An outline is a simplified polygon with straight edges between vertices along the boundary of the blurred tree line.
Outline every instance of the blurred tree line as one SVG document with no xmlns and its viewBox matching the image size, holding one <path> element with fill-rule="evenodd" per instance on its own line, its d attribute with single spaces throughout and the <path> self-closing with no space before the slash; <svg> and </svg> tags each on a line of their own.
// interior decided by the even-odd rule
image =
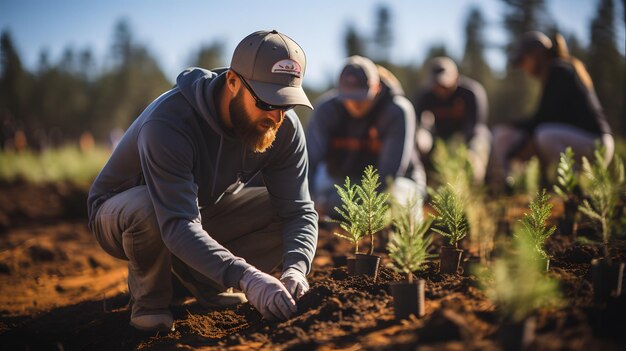
<svg viewBox="0 0 626 351">
<path fill-rule="evenodd" d="M 135 39 L 127 21 L 121 19 L 115 26 L 110 51 L 103 64 L 98 64 L 90 49 L 78 50 L 67 46 L 58 62 L 52 62 L 47 51 L 41 50 L 38 66 L 34 72 L 25 69 L 9 32 L 5 31 L 0 36 L 0 119 L 2 130 L 0 137 L 0 147 L 20 133 L 30 147 L 37 149 L 58 145 L 69 140 L 75 140 L 87 131 L 98 141 L 107 141 L 112 130 L 125 129 L 152 100 L 171 86 L 155 59 L 146 47 Z M 545 0 L 501 0 L 506 5 L 502 23 L 494 24 L 505 27 L 510 44 L 527 30 L 540 30 L 550 35 L 559 32 L 565 36 L 571 53 L 585 63 L 593 79 L 596 91 L 604 107 L 614 132 L 626 137 L 626 69 L 625 59 L 617 47 L 615 0 L 598 0 L 596 13 L 589 28 L 590 42 L 589 47 L 583 47 L 573 34 L 560 32 L 558 25 L 548 15 Z M 462 57 L 452 57 L 459 65 L 461 73 L 478 80 L 486 87 L 490 102 L 490 123 L 494 124 L 529 115 L 533 110 L 539 95 L 539 85 L 516 70 L 508 68 L 500 74 L 494 73 L 485 58 L 485 52 L 495 47 L 485 37 L 488 25 L 479 8 L 470 8 L 465 24 L 465 49 Z M 449 55 L 444 43 L 431 47 L 423 61 L 408 65 L 394 63 L 390 53 L 394 44 L 393 27 L 393 13 L 389 7 L 380 4 L 374 11 L 374 28 L 364 33 L 351 24 L 347 24 L 344 35 L 345 55 L 359 54 L 367 56 L 390 69 L 400 80 L 409 97 L 415 96 L 426 76 L 426 64 L 431 57 Z M 226 53 L 221 41 L 202 45 L 190 57 L 189 64 L 209 68 L 224 66 Z M 314 101 L 322 92 L 308 89 L 309 96 Z M 306 123 L 309 110 L 297 109 Z M 494 48 L 508 51 L 512 48 L 508 46 Z"/>
</svg>

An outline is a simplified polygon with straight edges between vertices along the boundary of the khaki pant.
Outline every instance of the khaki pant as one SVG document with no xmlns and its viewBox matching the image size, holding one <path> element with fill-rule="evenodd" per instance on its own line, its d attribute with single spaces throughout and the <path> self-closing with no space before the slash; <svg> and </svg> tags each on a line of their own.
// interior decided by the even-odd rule
<svg viewBox="0 0 626 351">
<path fill-rule="evenodd" d="M 143 185 L 129 189 L 112 197 L 101 205 L 94 219 L 93 228 L 95 237 L 103 249 L 112 256 L 128 261 L 128 284 L 133 303 L 132 312 L 133 316 L 169 310 L 172 297 L 171 272 L 173 260 L 175 265 L 184 264 L 184 257 L 178 258 L 172 255 L 163 242 L 147 187 Z M 267 190 L 263 187 L 243 188 L 237 195 L 228 195 L 222 198 L 219 203 L 201 212 L 203 228 L 211 233 L 212 237 L 235 255 L 241 257 L 262 271 L 269 272 L 282 262 L 282 226 L 271 204 Z M 194 279 L 202 283 L 202 286 L 210 285 L 218 292 L 225 289 L 220 282 L 215 282 L 198 272 L 187 266 L 187 270 L 192 273 Z"/>
</svg>

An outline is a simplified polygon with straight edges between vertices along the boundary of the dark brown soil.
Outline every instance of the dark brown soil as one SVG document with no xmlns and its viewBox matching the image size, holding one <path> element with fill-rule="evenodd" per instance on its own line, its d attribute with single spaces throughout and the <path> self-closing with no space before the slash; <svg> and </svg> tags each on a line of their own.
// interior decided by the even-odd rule
<svg viewBox="0 0 626 351">
<path fill-rule="evenodd" d="M 67 184 L 34 186 L 26 184 L 0 184 L 0 350 L 150 350 L 154 349 L 303 350 L 500 350 L 496 335 L 501 322 L 494 307 L 481 293 L 474 276 L 440 275 L 434 262 L 418 275 L 426 281 L 426 316 L 394 321 L 392 298 L 388 292 L 390 282 L 401 280 L 401 276 L 385 267 L 386 257 L 377 282 L 365 277 L 349 277 L 344 267 L 335 267 L 335 262 L 352 249 L 348 243 L 333 236 L 328 228 L 322 228 L 313 271 L 310 277 L 311 289 L 298 303 L 299 312 L 290 321 L 269 324 L 248 304 L 222 310 L 204 309 L 191 298 L 180 297 L 173 307 L 176 331 L 168 334 L 141 333 L 128 325 L 129 317 L 125 262 L 113 259 L 100 250 L 87 229 L 84 217 L 85 191 Z M 531 348 L 536 350 L 626 350 L 626 298 L 614 299 L 605 310 L 593 309 L 593 294 L 589 272 L 591 259 L 600 256 L 600 248 L 591 244 L 580 244 L 568 237 L 554 236 L 548 242 L 548 250 L 553 257 L 549 274 L 559 280 L 567 303 L 559 309 L 540 309 L 536 315 L 537 337 Z M 626 241 L 617 241 L 612 256 L 622 261 L 626 259 Z M 381 253 L 384 238 L 376 245 Z"/>
</svg>

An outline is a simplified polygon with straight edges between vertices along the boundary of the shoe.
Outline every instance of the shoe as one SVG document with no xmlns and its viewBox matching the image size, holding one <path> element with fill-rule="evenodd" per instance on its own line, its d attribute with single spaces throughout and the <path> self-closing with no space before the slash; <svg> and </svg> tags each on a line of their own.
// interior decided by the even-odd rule
<svg viewBox="0 0 626 351">
<path fill-rule="evenodd" d="M 172 273 L 185 288 L 195 297 L 197 302 L 202 306 L 206 308 L 213 308 L 230 307 L 245 303 L 248 301 L 245 295 L 241 292 L 235 292 L 233 288 L 229 288 L 225 291 L 221 292 L 216 288 L 208 283 L 203 282 L 195 278 L 192 271 L 183 263 L 176 259 L 172 259 Z"/>
<path fill-rule="evenodd" d="M 167 332 L 174 331 L 173 318 L 170 314 L 166 313 L 161 313 L 159 314 L 149 314 L 137 316 L 131 316 L 130 325 L 139 330 L 152 332 L 154 331 Z"/>
</svg>

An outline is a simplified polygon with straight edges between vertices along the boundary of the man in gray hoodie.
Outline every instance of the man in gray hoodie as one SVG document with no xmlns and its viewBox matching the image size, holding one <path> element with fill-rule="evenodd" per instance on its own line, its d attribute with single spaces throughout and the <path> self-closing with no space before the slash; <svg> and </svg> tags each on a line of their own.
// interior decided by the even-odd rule
<svg viewBox="0 0 626 351">
<path fill-rule="evenodd" d="M 92 186 L 88 198 L 89 226 L 102 248 L 113 256 L 128 261 L 128 281 L 132 304 L 131 325 L 142 330 L 173 330 L 173 318 L 169 309 L 172 298 L 172 274 L 207 307 L 248 301 L 268 320 L 286 320 L 296 312 L 296 300 L 308 290 L 307 278 L 317 244 L 317 216 L 307 188 L 308 159 L 303 129 L 293 109 L 295 105 L 312 107 L 301 86 L 306 64 L 304 52 L 298 44 L 288 37 L 275 31 L 258 31 L 244 38 L 234 51 L 230 68 L 210 71 L 198 68 L 187 69 L 178 76 L 176 86 L 153 101 L 130 126 Z M 265 187 L 245 187 L 255 176 L 262 177 Z M 267 274 L 282 263 L 282 273 L 279 280 Z M 241 289 L 246 296 L 225 293 L 228 288 Z"/>
</svg>

